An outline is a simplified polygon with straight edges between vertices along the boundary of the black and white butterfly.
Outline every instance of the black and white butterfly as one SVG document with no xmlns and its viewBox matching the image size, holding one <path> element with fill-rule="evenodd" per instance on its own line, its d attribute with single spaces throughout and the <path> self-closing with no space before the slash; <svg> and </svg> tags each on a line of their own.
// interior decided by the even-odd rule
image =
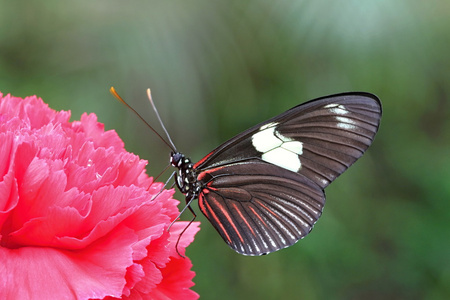
<svg viewBox="0 0 450 300">
<path fill-rule="evenodd" d="M 193 212 L 190 206 L 193 200 L 198 199 L 200 209 L 228 245 L 237 252 L 244 255 L 264 255 L 291 246 L 310 232 L 321 214 L 325 203 L 324 189 L 358 159 L 362 156 L 371 144 L 378 129 L 382 113 L 381 103 L 377 97 L 369 93 L 353 92 L 323 97 L 301 104 L 283 113 L 242 132 L 219 146 L 195 164 L 176 150 L 172 142 L 171 165 L 178 169 L 176 175 L 176 185 L 186 197 L 187 207 Z"/>
</svg>

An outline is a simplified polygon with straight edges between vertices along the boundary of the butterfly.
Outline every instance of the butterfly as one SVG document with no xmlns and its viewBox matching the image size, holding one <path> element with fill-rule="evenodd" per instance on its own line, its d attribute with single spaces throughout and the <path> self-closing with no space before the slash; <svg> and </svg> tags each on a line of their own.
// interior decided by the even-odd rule
<svg viewBox="0 0 450 300">
<path fill-rule="evenodd" d="M 196 163 L 177 151 L 171 142 L 170 164 L 177 169 L 175 176 L 175 182 L 179 190 L 185 195 L 187 207 L 194 213 L 190 206 L 194 199 L 198 199 L 199 208 L 227 244 L 239 254 L 254 256 L 267 254 L 291 246 L 308 234 L 321 215 L 325 204 L 325 196 L 324 189 L 349 167 L 360 158 L 371 144 L 379 127 L 382 112 L 381 101 L 373 94 L 361 92 L 351 92 L 327 96 L 312 100 L 294 107 L 281 114 L 248 129 L 225 142 Z"/>
</svg>

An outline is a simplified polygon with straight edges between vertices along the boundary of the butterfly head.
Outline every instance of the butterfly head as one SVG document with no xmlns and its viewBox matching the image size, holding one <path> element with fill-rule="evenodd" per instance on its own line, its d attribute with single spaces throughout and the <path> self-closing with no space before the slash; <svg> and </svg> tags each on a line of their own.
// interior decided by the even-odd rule
<svg viewBox="0 0 450 300">
<path fill-rule="evenodd" d="M 172 166 L 177 168 L 181 168 L 184 163 L 186 159 L 186 158 L 182 153 L 176 152 L 172 152 L 171 151 L 170 162 Z"/>
</svg>

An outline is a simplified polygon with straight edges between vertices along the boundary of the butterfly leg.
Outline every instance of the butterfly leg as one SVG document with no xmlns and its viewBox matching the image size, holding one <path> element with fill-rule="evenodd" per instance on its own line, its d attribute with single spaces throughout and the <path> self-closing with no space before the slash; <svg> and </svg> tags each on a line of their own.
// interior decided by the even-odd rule
<svg viewBox="0 0 450 300">
<path fill-rule="evenodd" d="M 157 194 L 153 196 L 151 200 L 149 201 L 152 201 L 158 197 L 166 188 L 170 180 L 172 179 L 176 172 L 173 172 L 170 176 L 168 180 L 165 182 L 163 186 Z M 171 185 L 170 189 L 174 187 L 175 183 L 175 182 Z M 151 186 L 150 184 L 149 189 Z M 159 174 L 158 176 L 160 176 Z"/>
<path fill-rule="evenodd" d="M 192 208 L 191 205 L 192 201 L 196 199 L 195 195 L 193 195 L 189 198 L 191 199 L 186 199 L 187 204 L 186 205 L 181 212 L 180 215 L 188 208 L 192 214 L 193 216 L 192 218 L 187 225 L 182 231 L 179 236 L 176 243 L 176 250 L 179 256 L 183 258 L 185 258 L 185 256 L 180 253 L 178 249 L 178 245 L 182 236 L 192 223 L 193 223 L 197 216 L 195 212 Z M 179 218 L 175 219 L 169 227 L 168 229 L 168 231 L 171 225 Z"/>
</svg>

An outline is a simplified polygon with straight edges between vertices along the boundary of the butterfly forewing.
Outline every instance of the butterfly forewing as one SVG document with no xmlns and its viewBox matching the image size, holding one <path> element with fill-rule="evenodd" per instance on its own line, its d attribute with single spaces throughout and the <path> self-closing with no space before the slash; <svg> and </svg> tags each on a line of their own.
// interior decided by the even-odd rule
<svg viewBox="0 0 450 300">
<path fill-rule="evenodd" d="M 197 181 L 203 187 L 199 193 L 199 205 L 202 211 L 231 248 L 239 253 L 247 255 L 259 255 L 269 253 L 291 245 L 308 234 L 321 214 L 325 200 L 323 189 L 358 159 L 370 145 L 378 129 L 381 116 L 381 104 L 376 96 L 366 93 L 345 93 L 321 98 L 302 104 L 245 131 L 226 142 L 211 152 L 194 166 L 197 176 Z"/>
<path fill-rule="evenodd" d="M 361 156 L 372 142 L 378 128 L 381 115 L 381 105 L 379 101 L 374 95 L 366 93 L 346 93 L 317 99 L 304 103 L 247 130 L 231 139 L 214 150 L 194 166 L 198 171 L 252 158 L 256 158 L 304 175 L 320 186 L 324 188 L 341 174 Z"/>
</svg>

